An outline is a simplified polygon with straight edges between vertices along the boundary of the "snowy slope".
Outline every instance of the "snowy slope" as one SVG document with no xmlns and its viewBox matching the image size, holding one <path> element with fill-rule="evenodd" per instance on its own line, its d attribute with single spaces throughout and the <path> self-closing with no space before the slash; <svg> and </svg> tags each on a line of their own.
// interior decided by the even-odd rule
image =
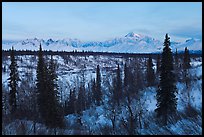
<svg viewBox="0 0 204 137">
<path fill-rule="evenodd" d="M 96 71 L 95 66 L 100 63 L 101 69 L 102 79 L 104 80 L 111 76 L 113 70 L 117 68 L 117 63 L 122 64 L 122 62 L 125 62 L 125 58 L 105 56 L 89 56 L 85 57 L 75 56 L 70 55 L 68 63 L 66 63 L 66 59 L 58 55 L 52 56 L 59 66 L 57 72 L 58 76 L 58 80 L 59 90 L 62 95 L 62 101 L 68 98 L 70 89 L 75 86 L 78 81 L 77 74 L 80 80 L 81 78 L 81 71 L 83 70 L 82 66 L 86 63 L 85 74 L 85 80 L 87 83 L 96 76 L 95 71 Z M 156 106 L 156 87 L 149 87 L 140 91 L 141 95 L 141 102 L 144 109 L 145 110 L 142 117 L 142 124 L 146 123 L 147 127 L 143 126 L 142 130 L 138 130 L 140 134 L 144 135 L 167 134 L 183 135 L 188 134 L 202 134 L 202 115 L 197 117 L 196 119 L 191 117 L 187 118 L 183 118 L 174 124 L 171 124 L 166 127 L 161 127 L 156 124 L 153 117 Z M 104 105 L 98 106 L 94 106 L 90 108 L 83 111 L 81 118 L 84 127 L 80 130 L 81 134 L 101 134 L 103 127 L 105 132 L 112 128 L 112 123 L 110 117 L 112 114 L 108 107 L 108 103 L 105 101 Z M 202 110 L 202 57 L 197 58 L 191 58 L 191 64 L 192 68 L 190 70 L 190 74 L 196 79 L 191 83 L 190 94 L 191 98 L 190 102 L 193 107 L 200 111 Z M 31 73 L 33 78 L 32 82 L 35 82 L 36 78 L 37 57 L 33 55 L 24 55 L 22 56 L 17 56 L 18 69 L 22 80 L 27 71 Z M 19 134 L 19 126 L 21 122 L 25 123 L 26 127 L 26 134 L 33 134 L 32 121 L 26 120 L 17 120 L 6 125 L 2 133 L 7 134 Z M 74 114 L 70 114 L 64 117 L 67 125 L 65 129 L 57 129 L 58 133 L 57 134 L 63 134 L 67 135 L 72 134 L 78 134 L 74 132 L 80 132 L 74 127 L 79 127 L 77 123 L 78 115 Z M 184 112 L 187 103 L 186 99 L 183 98 L 186 93 L 185 84 L 183 83 L 177 82 L 178 93 L 178 104 L 177 108 L 179 113 Z M 118 131 L 124 131 L 124 127 L 120 127 L 121 123 L 119 123 L 122 118 L 128 119 L 129 114 L 126 106 L 122 106 L 121 110 L 117 110 L 116 125 L 117 134 L 124 134 Z M 2 85 L 7 89 L 9 73 L 10 58 L 9 56 L 2 59 L 2 67 L 6 65 L 7 71 L 5 72 L 2 71 Z M 46 126 L 41 123 L 36 123 L 36 134 L 51 134 Z M 136 104 L 138 100 L 134 99 L 131 106 L 136 114 L 136 110 L 140 107 Z M 103 81 L 103 90 L 106 85 Z M 154 64 L 156 68 L 155 60 L 153 58 Z M 50 58 L 50 56 L 45 56 L 46 61 L 46 58 Z M 123 65 L 121 65 L 121 70 L 123 70 Z M 146 62 L 144 58 L 142 62 Z M 29 66 L 33 66 L 30 69 Z"/>
<path fill-rule="evenodd" d="M 109 52 L 130 53 L 146 53 L 161 52 L 163 48 L 163 41 L 160 41 L 148 36 L 131 32 L 132 33 L 129 33 L 123 37 L 116 38 L 104 41 L 86 42 L 81 41 L 77 39 L 71 39 L 69 38 L 60 40 L 56 40 L 50 39 L 46 40 L 34 38 L 35 39 L 28 39 L 21 41 L 3 41 L 2 44 L 2 49 L 6 50 L 11 49 L 12 45 L 17 50 L 38 50 L 40 43 L 42 44 L 44 50 L 61 51 L 71 51 L 75 50 L 80 51 L 84 50 L 84 51 L 105 52 Z M 177 47 L 178 52 L 179 51 L 184 51 L 185 47 L 188 47 L 188 49 L 195 52 L 196 51 L 202 51 L 202 42 L 201 40 L 197 40 L 192 38 L 187 40 L 183 42 L 171 42 L 171 46 L 174 53 Z"/>
</svg>

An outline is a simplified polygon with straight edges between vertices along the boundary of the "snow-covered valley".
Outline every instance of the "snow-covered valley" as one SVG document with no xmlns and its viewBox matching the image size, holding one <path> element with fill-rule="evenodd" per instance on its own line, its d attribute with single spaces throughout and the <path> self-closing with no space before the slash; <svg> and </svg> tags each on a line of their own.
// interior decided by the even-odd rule
<svg viewBox="0 0 204 137">
<path fill-rule="evenodd" d="M 80 116 L 77 114 L 69 114 L 65 116 L 66 125 L 65 129 L 57 129 L 56 134 L 123 134 L 129 134 L 128 129 L 129 128 L 124 126 L 128 123 L 129 112 L 126 103 L 123 103 L 120 108 L 111 109 L 109 102 L 110 86 L 112 83 L 112 77 L 115 75 L 118 63 L 120 65 L 122 80 L 124 76 L 124 64 L 127 63 L 131 69 L 135 67 L 132 63 L 135 59 L 133 58 L 125 58 L 121 56 L 103 56 L 99 55 L 95 56 L 71 56 L 73 55 L 63 56 L 56 55 L 52 57 L 57 63 L 57 68 L 58 82 L 60 94 L 60 100 L 62 104 L 69 98 L 70 90 L 77 86 L 84 79 L 86 89 L 88 89 L 90 81 L 96 78 L 96 66 L 100 65 L 102 84 L 103 99 L 104 101 L 102 105 L 98 106 L 93 105 L 82 112 Z M 178 91 L 177 98 L 178 96 L 178 102 L 177 109 L 180 116 L 176 122 L 160 128 L 156 122 L 154 116 L 155 115 L 154 111 L 156 107 L 156 94 L 157 86 L 150 87 L 146 87 L 139 91 L 138 96 L 140 97 L 133 97 L 130 107 L 131 107 L 135 116 L 139 119 L 135 121 L 142 125 L 136 127 L 136 134 L 140 134 L 145 135 L 150 134 L 161 134 L 159 135 L 168 134 L 180 135 L 195 134 L 202 134 L 202 57 L 193 57 L 191 60 L 191 67 L 190 71 L 191 79 L 189 92 L 190 94 L 190 103 L 196 113 L 193 117 L 186 114 L 188 110 L 187 108 L 188 104 L 185 83 L 181 81 L 176 84 Z M 19 87 L 23 87 L 23 82 L 29 81 L 30 87 L 35 87 L 37 61 L 38 57 L 34 55 L 25 55 L 21 56 L 16 56 L 20 78 Z M 21 119 L 22 120 L 17 120 L 11 123 L 4 123 L 4 127 L 2 131 L 3 134 L 19 134 L 22 129 L 18 129 L 16 125 L 20 125 L 21 124 L 25 126 L 24 132 L 27 134 L 33 134 L 33 123 L 31 120 Z M 10 58 L 9 56 L 2 56 L 2 84 L 3 92 L 8 93 L 9 91 L 8 85 Z M 41 123 L 36 123 L 36 134 L 55 134 L 52 130 L 48 129 Z M 142 73 L 145 73 L 146 69 L 145 63 L 148 58 L 138 58 L 138 60 L 141 64 Z M 113 130 L 113 125 L 112 116 L 115 115 L 115 130 Z M 156 64 L 156 59 L 153 59 L 154 69 L 155 73 L 157 69 Z M 24 93 L 29 92 L 28 87 L 24 87 L 25 88 L 18 91 L 24 90 Z M 51 56 L 45 56 L 44 59 L 49 60 Z M 81 126 L 78 122 L 79 117 L 81 118 Z M 112 110 L 115 110 L 114 115 Z M 141 111 L 140 115 L 137 114 Z"/>
</svg>

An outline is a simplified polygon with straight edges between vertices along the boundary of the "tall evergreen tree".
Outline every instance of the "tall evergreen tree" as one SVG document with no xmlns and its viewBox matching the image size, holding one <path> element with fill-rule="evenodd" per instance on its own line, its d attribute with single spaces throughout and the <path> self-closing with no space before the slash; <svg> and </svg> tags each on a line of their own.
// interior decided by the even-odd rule
<svg viewBox="0 0 204 137">
<path fill-rule="evenodd" d="M 58 85 L 57 82 L 56 65 L 56 63 L 54 61 L 52 55 L 51 58 L 49 65 L 48 73 L 47 82 L 49 90 L 47 91 L 48 99 L 47 109 L 49 110 L 49 114 L 47 118 L 49 121 L 49 126 L 54 128 L 57 127 L 63 127 L 64 125 L 63 121 L 63 117 L 64 115 L 62 110 L 63 110 L 61 105 L 60 105 Z"/>
<path fill-rule="evenodd" d="M 47 89 L 47 85 L 46 80 L 47 72 L 46 72 L 47 70 L 44 62 L 42 48 L 40 44 L 40 48 L 38 53 L 38 57 L 37 72 L 36 87 L 37 85 L 37 101 L 40 119 L 42 119 L 45 123 L 45 119 L 46 119 L 48 114 L 47 111 L 47 102 L 48 98 L 46 93 Z"/>
<path fill-rule="evenodd" d="M 93 101 L 96 105 L 96 100 L 97 102 L 96 98 L 97 98 L 96 85 L 95 79 L 93 79 L 92 82 L 91 89 L 93 96 Z"/>
<path fill-rule="evenodd" d="M 51 59 L 49 63 L 49 70 L 48 68 L 49 78 L 50 78 L 49 81 L 51 81 L 50 84 L 50 88 L 52 89 L 55 96 L 56 101 L 59 102 L 60 102 L 59 98 L 60 99 L 59 87 L 57 83 L 58 79 L 57 80 L 58 77 L 56 73 L 57 66 L 58 65 L 54 62 L 53 57 L 51 54 Z"/>
<path fill-rule="evenodd" d="M 153 66 L 152 59 L 150 55 L 149 58 L 147 62 L 147 71 L 146 75 L 147 79 L 147 86 L 153 86 L 155 83 L 155 76 Z"/>
<path fill-rule="evenodd" d="M 15 112 L 17 108 L 17 101 L 16 97 L 18 84 L 18 80 L 19 82 L 20 80 L 18 72 L 18 69 L 17 62 L 15 58 L 14 48 L 12 46 L 11 54 L 10 52 L 10 57 L 11 63 L 9 67 L 10 71 L 10 77 L 8 78 L 9 82 L 8 86 L 10 87 L 9 99 L 9 103 L 11 112 L 11 114 L 15 113 Z"/>
<path fill-rule="evenodd" d="M 119 100 L 117 92 L 117 78 L 113 76 L 112 81 L 112 85 L 113 89 L 112 92 L 111 101 L 113 102 L 112 105 L 115 106 L 116 104 L 119 105 L 119 102 L 118 104 Z"/>
<path fill-rule="evenodd" d="M 189 69 L 190 67 L 190 58 L 189 51 L 187 47 L 185 47 L 184 58 L 183 63 L 184 61 L 183 66 L 184 69 Z"/>
<path fill-rule="evenodd" d="M 161 118 L 163 124 L 166 125 L 168 124 L 169 117 L 176 113 L 177 109 L 177 100 L 176 96 L 177 90 L 175 84 L 175 76 L 173 70 L 173 60 L 172 53 L 170 47 L 170 39 L 168 36 L 168 34 L 166 34 L 164 42 L 164 46 L 162 54 L 161 67 L 160 82 L 156 97 L 157 101 L 157 107 L 155 110 L 156 113 L 158 118 Z"/>
<path fill-rule="evenodd" d="M 190 84 L 189 86 L 190 82 L 190 77 L 189 70 L 191 66 L 190 64 L 190 60 L 189 49 L 188 51 L 187 47 L 185 47 L 184 57 L 183 62 L 183 74 L 184 72 L 183 79 L 184 81 L 186 86 L 186 90 L 188 97 L 188 104 L 190 107 L 190 89 L 189 91 Z"/>
<path fill-rule="evenodd" d="M 93 96 L 92 87 L 93 81 L 92 78 L 90 83 L 88 83 L 88 84 L 87 99 L 86 97 L 87 107 L 88 108 L 90 108 L 91 104 L 92 106 L 93 100 Z"/>
<path fill-rule="evenodd" d="M 44 62 L 42 48 L 40 44 L 40 47 L 38 55 L 37 75 L 37 84 L 36 82 L 37 88 L 37 99 L 38 107 L 40 115 L 41 120 L 49 127 L 53 128 L 58 127 L 62 127 L 63 125 L 63 115 L 61 106 L 59 105 L 58 94 L 57 77 L 55 67 L 56 69 L 56 66 L 51 57 L 51 60 L 48 68 L 47 66 L 48 65 Z"/>
<path fill-rule="evenodd" d="M 124 79 L 123 84 L 124 82 L 124 88 L 127 87 L 128 83 L 128 79 L 129 75 L 128 77 L 128 71 L 127 64 L 125 62 L 124 69 Z"/>
<path fill-rule="evenodd" d="M 144 87 L 144 77 L 145 77 L 142 70 L 141 65 L 141 60 L 137 59 L 136 60 L 136 65 L 134 74 L 135 74 L 133 85 L 134 89 L 134 93 L 138 94 L 139 90 L 142 90 Z"/>
<path fill-rule="evenodd" d="M 81 113 L 85 108 L 85 98 L 86 100 L 85 93 L 85 89 L 84 85 L 80 85 L 78 93 L 77 103 L 76 107 L 77 111 L 78 114 L 82 114 Z"/>
<path fill-rule="evenodd" d="M 100 70 L 99 65 L 97 65 L 96 76 L 96 94 L 95 95 L 96 99 L 95 97 L 97 105 L 100 105 L 102 101 L 102 96 L 101 85 L 101 81 Z"/>
<path fill-rule="evenodd" d="M 65 101 L 65 111 L 64 109 L 65 115 L 72 114 L 76 112 L 76 105 L 75 107 L 76 103 L 76 99 L 77 101 L 76 97 L 76 93 L 74 92 L 76 92 L 75 87 L 72 91 L 72 89 L 70 89 L 69 100 Z"/>
<path fill-rule="evenodd" d="M 115 88 L 115 92 L 114 90 L 115 95 L 115 99 L 118 105 L 119 106 L 121 98 L 122 98 L 122 82 L 121 77 L 119 63 L 116 71 L 116 81 L 115 85 L 116 83 Z"/>
<path fill-rule="evenodd" d="M 128 68 L 126 63 L 125 62 L 124 69 L 124 76 L 123 85 L 124 89 L 123 87 L 124 91 L 122 92 L 124 92 L 124 96 L 127 96 L 129 92 L 130 87 L 129 89 L 130 85 L 130 81 L 131 83 L 130 79 L 130 75 L 129 68 Z"/>
</svg>

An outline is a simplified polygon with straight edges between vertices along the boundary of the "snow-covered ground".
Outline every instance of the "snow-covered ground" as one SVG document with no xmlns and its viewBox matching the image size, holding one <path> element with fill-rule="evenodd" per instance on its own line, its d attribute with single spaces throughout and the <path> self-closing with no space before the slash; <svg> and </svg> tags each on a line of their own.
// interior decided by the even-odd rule
<svg viewBox="0 0 204 137">
<path fill-rule="evenodd" d="M 87 83 L 91 81 L 91 79 L 96 77 L 96 66 L 100 64 L 102 78 L 109 77 L 112 72 L 117 68 L 117 63 L 121 64 L 121 70 L 123 70 L 125 59 L 118 56 L 113 57 L 105 56 L 88 56 L 84 57 L 76 56 L 68 56 L 68 62 L 61 56 L 56 56 L 53 57 L 56 62 L 57 60 L 58 67 L 57 71 L 58 77 L 58 81 L 59 89 L 62 93 L 63 100 L 65 100 L 69 95 L 70 90 L 78 83 L 82 80 L 84 74 L 84 79 Z M 81 119 L 84 129 L 80 129 L 81 131 L 86 130 L 85 134 L 97 134 L 97 132 L 101 131 L 101 127 L 105 127 L 106 126 L 111 128 L 113 126 L 110 118 L 111 112 L 106 108 L 106 104 L 99 106 L 94 106 L 86 110 L 82 113 Z M 199 111 L 203 110 L 202 109 L 202 58 L 191 58 L 191 65 L 190 74 L 194 79 L 191 83 L 189 91 L 190 95 L 190 101 L 191 105 Z M 188 126 L 197 124 L 196 121 L 188 119 L 183 119 L 175 124 L 172 124 L 165 128 L 158 129 L 160 131 L 151 131 L 156 128 L 154 123 L 149 124 L 148 128 L 144 128 L 140 130 L 140 134 L 163 134 L 169 130 L 168 134 L 187 134 L 184 127 L 183 129 L 182 127 L 184 123 Z M 146 111 L 142 117 L 147 116 L 151 118 L 153 114 L 156 107 L 156 87 L 148 87 L 141 91 L 140 90 L 141 96 L 140 100 L 143 102 L 143 106 Z M 25 55 L 23 56 L 18 56 L 18 63 L 19 68 L 18 68 L 21 79 L 28 72 L 32 73 L 33 78 L 34 82 L 36 78 L 37 56 Z M 178 104 L 177 108 L 179 112 L 183 112 L 185 110 L 187 103 L 187 99 L 183 98 L 186 93 L 185 84 L 177 81 L 178 96 L 177 94 Z M 58 134 L 73 134 L 73 130 L 78 130 L 75 128 L 77 121 L 78 115 L 74 114 L 70 114 L 65 117 L 67 124 L 70 129 L 65 129 L 63 133 L 58 130 Z M 2 58 L 2 83 L 8 92 L 7 80 L 9 76 L 9 68 L 10 62 L 9 57 L 5 58 Z M 21 121 L 17 121 L 6 126 L 4 131 L 7 132 L 3 134 L 16 134 L 17 130 L 14 125 Z M 118 119 L 127 117 L 128 113 L 126 107 L 122 107 L 122 110 L 117 111 Z M 37 123 L 38 129 L 40 133 L 40 127 L 44 135 L 50 133 L 45 129 L 44 125 Z M 32 121 L 21 120 L 27 124 L 28 130 L 32 130 Z M 198 126 L 195 134 L 202 132 L 202 127 Z M 201 123 L 202 117 L 198 117 L 198 123 Z M 156 62 L 157 61 L 153 60 L 155 71 L 156 69 Z M 132 107 L 138 109 L 135 103 Z M 6 68 L 6 72 L 3 72 L 4 65 Z M 133 100 L 133 102 L 137 102 L 137 100 Z M 10 131 L 10 129 L 15 129 L 15 130 Z M 48 55 L 47 58 L 51 58 Z M 118 123 L 119 126 L 122 123 Z M 27 134 L 33 134 L 32 132 Z M 192 128 L 192 132 L 194 131 Z M 188 133 L 193 134 L 195 133 Z"/>
</svg>

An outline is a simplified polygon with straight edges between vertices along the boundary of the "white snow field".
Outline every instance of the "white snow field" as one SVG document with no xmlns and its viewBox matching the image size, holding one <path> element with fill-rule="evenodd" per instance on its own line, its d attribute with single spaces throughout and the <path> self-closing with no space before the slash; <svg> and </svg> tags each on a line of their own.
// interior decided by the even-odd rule
<svg viewBox="0 0 204 137">
<path fill-rule="evenodd" d="M 138 128 L 138 134 L 150 135 L 155 134 L 165 135 L 166 134 L 180 135 L 195 134 L 201 135 L 202 133 L 202 62 L 202 57 L 197 58 L 191 58 L 191 65 L 190 74 L 194 80 L 192 82 L 189 90 L 190 96 L 190 103 L 201 115 L 199 115 L 195 118 L 186 117 L 179 120 L 175 124 L 170 124 L 165 127 L 159 127 L 156 123 L 154 119 L 155 114 L 154 111 L 156 107 L 156 87 L 150 87 L 146 88 L 140 92 L 140 102 L 136 99 L 133 100 L 131 106 L 133 109 L 133 113 L 137 113 L 142 105 L 142 127 Z M 70 89 L 82 79 L 82 75 L 84 74 L 86 83 L 90 82 L 92 78 L 96 78 L 96 67 L 99 63 L 101 69 L 101 73 L 102 79 L 110 77 L 112 73 L 117 67 L 118 62 L 121 66 L 122 71 L 124 67 L 125 59 L 119 56 L 112 57 L 106 56 L 86 56 L 86 58 L 82 56 L 69 56 L 69 61 L 64 60 L 62 56 L 57 55 L 53 56 L 58 65 L 57 73 L 58 75 L 58 81 L 59 89 L 61 93 L 61 102 L 64 102 L 69 95 Z M 122 106 L 121 109 L 117 109 L 116 120 L 116 128 L 123 130 L 115 132 L 109 131 L 113 127 L 110 117 L 112 115 L 111 111 L 107 109 L 107 98 L 105 104 L 98 106 L 94 106 L 88 109 L 83 111 L 81 119 L 83 125 L 83 129 L 77 130 L 77 122 L 78 114 L 70 114 L 64 117 L 66 121 L 67 127 L 64 129 L 57 129 L 56 134 L 111 134 L 124 134 L 121 121 L 124 118 L 128 117 L 129 113 L 126 106 Z M 32 73 L 33 82 L 36 78 L 37 56 L 31 55 L 17 56 L 17 61 L 20 78 L 23 78 L 27 71 L 28 72 Z M 26 128 L 26 134 L 33 135 L 33 122 L 29 120 L 23 119 L 25 120 L 17 120 L 4 126 L 2 133 L 12 135 L 19 134 L 19 125 L 24 124 Z M 177 99 L 178 97 L 178 102 L 177 109 L 179 113 L 184 113 L 186 109 L 185 109 L 188 103 L 186 99 L 184 99 L 186 92 L 185 84 L 181 82 L 177 82 L 176 86 L 178 90 Z M 6 68 L 6 72 L 2 72 L 2 84 L 8 93 L 8 85 L 9 69 L 10 61 L 9 56 L 2 58 L 2 67 L 5 66 Z M 36 132 L 39 134 L 53 134 L 53 132 L 45 127 L 46 126 L 38 122 L 36 125 Z M 154 68 L 156 71 L 156 60 L 153 59 Z M 141 36 L 135 34 L 134 37 L 136 38 Z M 127 49 L 132 46 L 129 44 Z M 38 47 L 32 49 L 38 50 Z M 106 87 L 102 87 L 107 91 Z M 117 47 L 118 51 L 121 49 Z M 50 57 L 48 55 L 45 59 Z M 144 39 L 148 39 L 145 36 Z M 23 45 L 19 45 L 20 48 Z M 56 49 L 60 48 L 56 46 Z M 154 46 L 157 47 L 156 43 Z M 133 36 L 131 35 L 126 37 Z M 154 40 L 152 41 L 159 42 Z"/>
</svg>

